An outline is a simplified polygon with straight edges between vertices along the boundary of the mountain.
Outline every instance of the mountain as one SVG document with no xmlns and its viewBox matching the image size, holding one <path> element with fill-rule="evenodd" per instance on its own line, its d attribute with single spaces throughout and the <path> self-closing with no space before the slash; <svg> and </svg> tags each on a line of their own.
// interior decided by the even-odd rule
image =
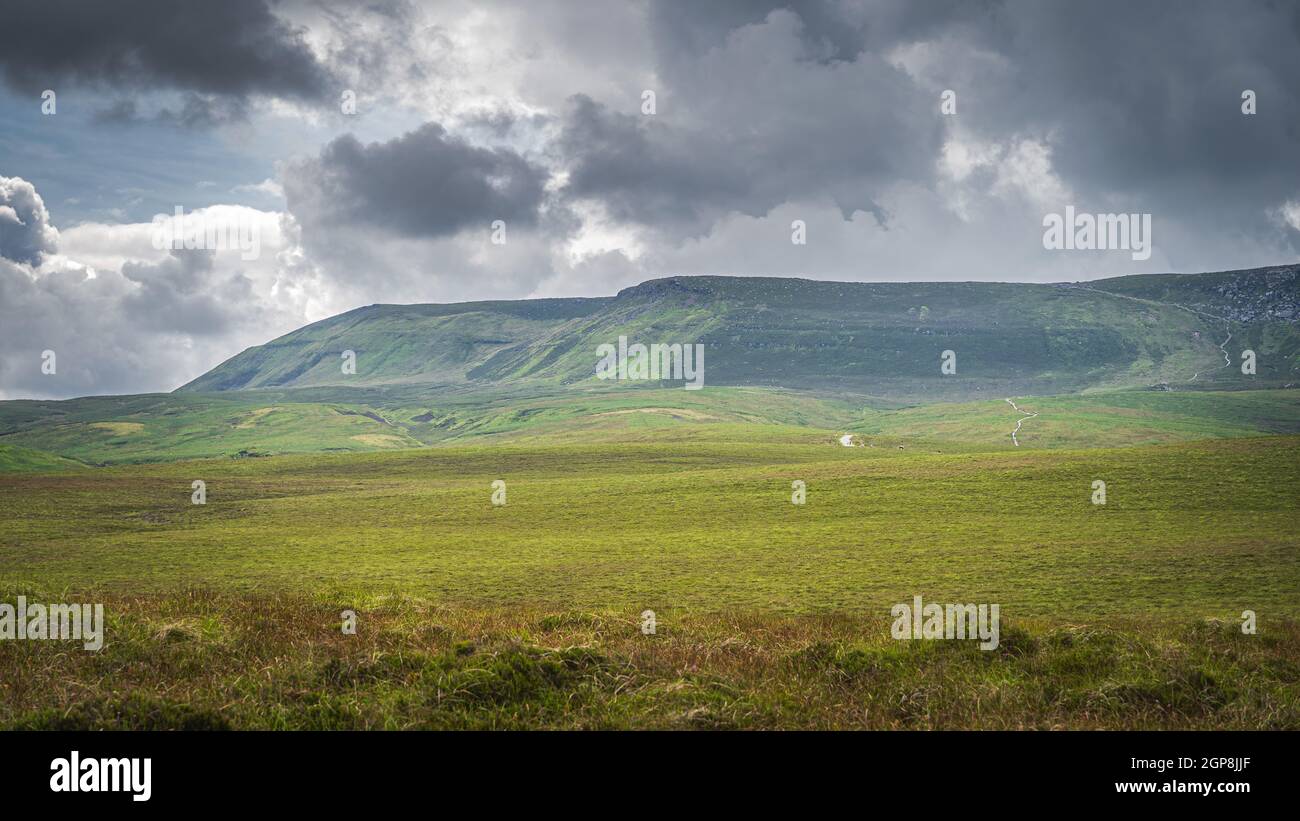
<svg viewBox="0 0 1300 821">
<path fill-rule="evenodd" d="M 1159 386 L 1268 387 L 1300 382 L 1300 264 L 1234 272 L 1130 276 L 1082 283 L 1042 284 L 976 283 L 848 283 L 760 277 L 672 277 L 645 282 L 611 297 L 480 302 L 440 305 L 372 305 L 321 321 L 241 353 L 179 389 L 182 393 L 337 387 L 441 391 L 535 386 L 540 390 L 601 383 L 594 376 L 601 343 L 704 344 L 705 385 L 764 387 L 871 396 L 914 402 Z M 1246 347 L 1256 352 L 1257 372 L 1252 378 L 1241 375 L 1238 356 Z M 943 351 L 955 352 L 956 374 L 940 373 Z M 356 373 L 343 373 L 343 352 L 355 352 Z"/>
<path fill-rule="evenodd" d="M 935 448 L 1068 448 L 1169 443 L 1208 437 L 1246 437 L 1300 431 L 1300 265 L 1194 275 L 1144 275 L 1064 284 L 932 283 L 873 284 L 742 277 L 673 277 L 649 281 L 607 297 L 365 307 L 321 321 L 243 352 L 171 394 L 0 402 L 0 474 L 179 459 L 397 450 L 452 443 L 605 441 L 631 443 L 663 438 L 837 445 L 846 432 L 886 445 Z M 683 381 L 602 381 L 595 374 L 602 344 L 616 344 L 621 335 L 630 343 L 704 345 L 704 390 L 683 390 Z M 1240 356 L 1254 350 L 1257 373 L 1242 374 Z M 956 354 L 956 374 L 941 373 L 943 351 Z M 355 353 L 356 373 L 343 373 L 343 353 Z"/>
</svg>

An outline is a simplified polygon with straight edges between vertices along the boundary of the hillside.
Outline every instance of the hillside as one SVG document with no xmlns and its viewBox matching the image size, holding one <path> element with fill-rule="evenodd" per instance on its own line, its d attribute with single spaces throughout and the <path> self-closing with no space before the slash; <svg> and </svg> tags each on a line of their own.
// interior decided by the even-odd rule
<svg viewBox="0 0 1300 821">
<path fill-rule="evenodd" d="M 1214 274 L 1148 275 L 1057 285 L 977 283 L 868 284 L 769 278 L 677 277 L 646 282 L 611 297 L 366 307 L 321 321 L 242 353 L 171 394 L 0 403 L 0 471 L 19 471 L 221 456 L 250 457 L 285 453 L 395 450 L 489 438 L 557 442 L 593 439 L 632 441 L 663 435 L 744 442 L 759 434 L 784 441 L 834 443 L 845 431 L 891 443 L 951 448 L 1059 448 L 1146 444 L 1300 432 L 1300 390 L 1279 390 L 1300 384 L 1300 265 Z M 598 346 L 622 337 L 647 343 L 701 343 L 706 347 L 704 391 L 682 391 L 682 382 L 597 380 Z M 1257 353 L 1257 374 L 1242 375 L 1239 356 L 1248 347 Z M 957 353 L 957 374 L 941 374 L 940 357 L 946 349 Z M 356 373 L 343 373 L 344 351 L 356 352 Z M 1011 441 L 1014 423 L 1027 413 L 1021 433 Z"/>
<path fill-rule="evenodd" d="M 630 343 L 703 343 L 707 385 L 754 386 L 850 393 L 916 402 L 1196 383 L 1225 387 L 1263 387 L 1300 381 L 1300 335 L 1295 324 L 1300 303 L 1300 265 L 1216 274 L 1123 277 L 1084 284 L 924 283 L 842 283 L 779 278 L 675 277 L 650 281 L 605 298 L 364 307 L 308 326 L 236 356 L 179 389 L 186 392 L 337 386 L 489 386 L 533 382 L 558 386 L 596 382 L 597 346 L 627 337 Z M 1258 371 L 1252 380 L 1225 366 L 1221 345 L 1231 332 L 1234 358 L 1248 345 L 1258 354 Z M 945 349 L 956 352 L 956 374 L 940 374 L 940 357 Z M 340 357 L 348 350 L 356 353 L 356 373 L 344 373 Z"/>
<path fill-rule="evenodd" d="M 465 380 L 467 371 L 502 349 L 542 338 L 571 321 L 594 313 L 608 300 L 601 299 L 534 300 L 467 303 L 448 305 L 372 305 L 314 323 L 270 342 L 245 351 L 183 387 L 181 391 L 220 391 L 256 388 L 325 385 L 361 385 L 456 382 Z M 339 362 L 343 350 L 354 350 L 358 355 L 357 377 L 345 379 Z"/>
</svg>

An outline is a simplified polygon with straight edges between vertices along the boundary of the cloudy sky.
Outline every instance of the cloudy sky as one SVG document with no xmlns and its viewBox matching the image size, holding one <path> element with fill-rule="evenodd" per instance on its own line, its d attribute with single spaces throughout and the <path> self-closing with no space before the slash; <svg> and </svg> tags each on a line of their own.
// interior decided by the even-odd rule
<svg viewBox="0 0 1300 821">
<path fill-rule="evenodd" d="M 349 308 L 375 303 L 608 294 L 646 279 L 677 274 L 782 275 L 822 279 L 1062 281 L 1143 272 L 1222 270 L 1295 262 L 1300 252 L 1300 4 L 1292 2 L 1052 2 L 1048 0 L 828 0 L 822 3 L 727 0 L 332 2 L 328 0 L 122 0 L 109 4 L 45 0 L 5 6 L 0 50 L 0 399 L 170 390 L 247 347 Z M 1045 251 L 1043 218 L 1068 206 L 1084 212 L 1152 214 L 1153 249 L 1148 261 L 1124 251 Z M 205 225 L 257 237 L 257 248 L 160 249 L 155 216 L 179 209 Z M 58 380 L 40 373 L 45 350 L 57 352 Z M 795 220 L 806 225 L 806 245 L 790 242 Z M 1243 113 L 1243 91 L 1254 91 L 1255 114 Z M 504 244 L 491 241 L 496 220 L 504 222 Z"/>
</svg>

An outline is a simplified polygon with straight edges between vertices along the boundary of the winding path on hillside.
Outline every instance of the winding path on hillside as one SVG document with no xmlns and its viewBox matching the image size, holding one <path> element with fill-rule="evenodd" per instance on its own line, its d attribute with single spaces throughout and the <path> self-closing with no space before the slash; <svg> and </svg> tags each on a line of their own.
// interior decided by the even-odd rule
<svg viewBox="0 0 1300 821">
<path fill-rule="evenodd" d="M 1011 433 L 1011 437 L 1015 446 L 1019 447 L 1018 434 L 1021 429 L 1023 422 L 1029 419 L 1034 418 L 1039 415 L 1037 412 L 1030 412 L 1017 406 L 1010 397 L 1004 400 L 1014 408 L 1019 413 L 1027 414 L 1017 421 L 1015 428 Z"/>
<path fill-rule="evenodd" d="M 1230 328 L 1230 324 L 1225 323 L 1225 329 L 1228 334 L 1227 338 L 1221 343 L 1219 347 L 1225 358 L 1225 365 L 1221 367 L 1229 367 L 1232 365 L 1230 356 L 1226 350 L 1227 343 L 1231 340 L 1232 336 Z M 1194 374 L 1191 381 L 1195 381 L 1199 375 L 1199 371 Z"/>
<path fill-rule="evenodd" d="M 1206 317 L 1223 322 L 1228 335 L 1224 341 L 1219 347 L 1225 358 L 1225 367 L 1231 367 L 1231 357 L 1226 350 L 1226 346 L 1232 337 L 1231 328 L 1232 320 L 1192 307 L 1176 303 L 1144 299 L 1124 294 L 1110 292 L 1076 283 L 1068 283 L 1065 287 L 1128 300 L 1148 305 L 1156 305 L 1169 306 L 1181 309 L 1202 317 Z M 1189 381 L 1195 381 L 1201 372 L 1197 371 Z M 1170 390 L 1166 381 L 1162 384 L 1166 390 Z"/>
</svg>

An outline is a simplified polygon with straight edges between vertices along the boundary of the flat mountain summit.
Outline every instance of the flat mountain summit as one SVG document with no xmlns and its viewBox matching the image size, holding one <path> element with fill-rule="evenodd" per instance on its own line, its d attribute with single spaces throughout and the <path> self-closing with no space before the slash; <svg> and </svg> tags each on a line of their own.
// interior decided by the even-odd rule
<svg viewBox="0 0 1300 821">
<path fill-rule="evenodd" d="M 1248 347 L 1257 354 L 1257 371 L 1248 387 L 1282 386 L 1300 381 L 1300 264 L 1221 273 L 1126 276 L 1083 283 L 1031 284 L 970 282 L 870 283 L 759 277 L 677 276 L 648 281 L 608 297 L 367 306 L 313 324 L 243 352 L 179 389 L 187 393 L 314 387 L 459 386 L 596 383 L 597 347 L 626 338 L 628 344 L 703 344 L 706 385 L 770 387 L 872 395 L 912 400 L 1078 392 L 1088 389 L 1211 385 L 1226 387 L 1242 382 L 1239 355 Z M 955 373 L 940 372 L 945 350 L 954 353 Z M 340 362 L 347 350 L 355 354 L 355 373 L 346 373 Z"/>
</svg>

